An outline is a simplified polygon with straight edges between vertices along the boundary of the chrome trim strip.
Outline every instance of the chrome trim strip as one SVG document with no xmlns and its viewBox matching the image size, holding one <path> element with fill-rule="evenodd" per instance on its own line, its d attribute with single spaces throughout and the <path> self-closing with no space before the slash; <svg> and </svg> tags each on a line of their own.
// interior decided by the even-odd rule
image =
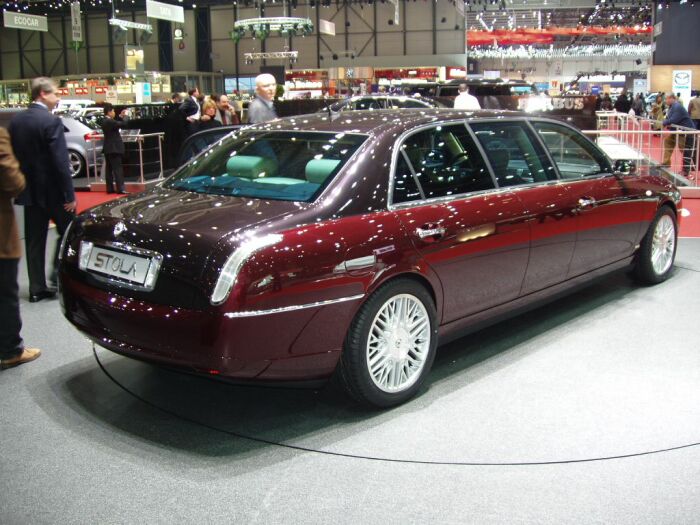
<svg viewBox="0 0 700 525">
<path fill-rule="evenodd" d="M 360 294 L 351 296 L 312 303 L 277 308 L 265 310 L 250 311 L 228 312 L 223 315 L 230 319 L 267 315 L 271 314 L 282 313 L 304 309 L 320 307 L 349 301 L 357 300 L 363 298 L 366 294 Z"/>
</svg>

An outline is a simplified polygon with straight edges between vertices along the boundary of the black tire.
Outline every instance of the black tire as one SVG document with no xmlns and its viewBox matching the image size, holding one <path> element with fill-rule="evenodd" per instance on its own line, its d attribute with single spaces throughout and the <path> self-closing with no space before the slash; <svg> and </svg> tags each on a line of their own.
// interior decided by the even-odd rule
<svg viewBox="0 0 700 525">
<path fill-rule="evenodd" d="M 414 396 L 420 388 L 434 361 L 437 344 L 437 314 L 433 298 L 426 288 L 412 279 L 400 278 L 387 283 L 374 292 L 361 307 L 353 320 L 347 333 L 336 375 L 339 384 L 350 396 L 362 404 L 384 408 L 401 404 Z M 368 342 L 370 329 L 381 308 L 391 299 L 402 295 L 411 296 L 422 304 L 429 320 L 428 333 L 430 337 L 426 356 L 423 360 L 422 368 L 415 372 L 413 384 L 400 391 L 387 392 L 378 387 L 371 376 L 368 363 Z"/>
<path fill-rule="evenodd" d="M 657 213 L 641 243 L 636 259 L 633 274 L 636 280 L 643 284 L 657 284 L 666 280 L 670 275 L 673 269 L 677 246 L 677 238 L 678 232 L 676 215 L 672 209 L 667 206 L 663 206 Z M 652 256 L 654 241 L 654 235 L 661 222 L 668 225 L 669 218 L 673 227 L 673 241 L 671 260 L 667 267 L 660 269 L 655 268 Z"/>
<path fill-rule="evenodd" d="M 86 174 L 86 162 L 84 157 L 78 152 L 74 150 L 68 150 L 69 156 L 69 162 L 71 170 L 72 177 L 75 178 L 80 177 Z"/>
</svg>

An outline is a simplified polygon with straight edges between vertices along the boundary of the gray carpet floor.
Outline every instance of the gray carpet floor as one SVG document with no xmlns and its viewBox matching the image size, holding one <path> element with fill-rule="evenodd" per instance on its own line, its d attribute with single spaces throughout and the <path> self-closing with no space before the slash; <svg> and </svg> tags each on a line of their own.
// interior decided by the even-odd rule
<svg viewBox="0 0 700 525">
<path fill-rule="evenodd" d="M 45 351 L 39 361 L 0 373 L 0 524 L 59 523 L 587 523 L 674 524 L 697 523 L 700 515 L 700 429 L 700 239 L 681 239 L 674 278 L 656 287 L 637 287 L 623 274 L 611 276 L 573 295 L 440 348 L 430 379 L 415 400 L 390 411 L 371 411 L 357 407 L 333 389 L 299 390 L 240 387 L 165 370 L 96 349 L 63 319 L 57 301 L 27 302 L 26 270 L 22 267 L 21 286 L 25 341 Z"/>
</svg>

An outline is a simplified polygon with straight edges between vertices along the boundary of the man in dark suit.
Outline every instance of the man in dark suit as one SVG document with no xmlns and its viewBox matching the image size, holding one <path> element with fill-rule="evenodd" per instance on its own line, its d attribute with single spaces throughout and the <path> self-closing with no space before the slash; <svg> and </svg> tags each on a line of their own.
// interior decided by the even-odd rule
<svg viewBox="0 0 700 525">
<path fill-rule="evenodd" d="M 0 320 L 0 368 L 6 369 L 38 358 L 42 352 L 38 349 L 25 347 L 20 334 L 22 325 L 18 294 L 18 267 L 21 254 L 21 246 L 12 201 L 25 187 L 25 179 L 19 168 L 19 164 L 13 153 L 8 133 L 4 128 L 0 128 Z"/>
<path fill-rule="evenodd" d="M 112 105 L 108 103 L 104 105 L 104 113 L 106 116 L 102 123 L 102 128 L 104 137 L 103 142 L 103 153 L 105 157 L 106 165 L 106 181 L 107 193 L 115 193 L 115 181 L 117 193 L 125 194 L 122 160 L 125 150 L 124 144 L 121 136 L 119 130 L 127 126 L 125 121 L 119 121 L 115 120 L 115 111 Z M 127 112 L 125 108 L 120 114 L 120 118 L 125 119 Z"/>
<path fill-rule="evenodd" d="M 45 253 L 49 221 L 53 220 L 61 238 L 74 216 L 76 203 L 63 124 L 51 111 L 58 103 L 55 84 L 50 78 L 40 77 L 32 80 L 31 89 L 32 102 L 28 109 L 16 115 L 10 123 L 9 129 L 13 150 L 20 163 L 20 168 L 26 179 L 26 188 L 16 199 L 17 204 L 24 206 L 25 238 L 29 281 L 30 303 L 55 297 L 56 291 L 47 287 L 45 271 Z M 55 285 L 55 281 L 60 237 L 54 255 L 52 277 Z"/>
</svg>

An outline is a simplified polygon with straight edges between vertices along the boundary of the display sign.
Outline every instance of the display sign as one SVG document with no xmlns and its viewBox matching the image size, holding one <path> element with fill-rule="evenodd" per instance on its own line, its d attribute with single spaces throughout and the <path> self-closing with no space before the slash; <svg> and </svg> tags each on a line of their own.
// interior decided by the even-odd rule
<svg viewBox="0 0 700 525">
<path fill-rule="evenodd" d="M 59 96 L 69 96 L 70 94 L 70 90 L 67 88 L 60 88 L 56 89 L 56 94 Z"/>
<path fill-rule="evenodd" d="M 184 23 L 184 7 L 171 5 L 151 0 L 147 0 L 146 3 L 147 17 L 160 19 L 175 22 Z"/>
<path fill-rule="evenodd" d="M 108 89 L 108 87 L 106 86 L 95 86 L 94 89 L 95 94 L 99 94 L 103 95 L 107 93 Z"/>
<path fill-rule="evenodd" d="M 73 42 L 83 42 L 82 29 L 82 23 L 80 7 L 80 2 L 76 1 L 71 4 L 71 17 L 72 39 Z"/>
<path fill-rule="evenodd" d="M 144 74 L 144 52 L 142 48 L 135 46 L 127 46 L 125 48 L 125 69 L 127 73 L 134 74 Z"/>
<path fill-rule="evenodd" d="M 331 35 L 335 36 L 336 34 L 335 23 L 320 18 L 318 28 L 320 34 L 324 34 Z"/>
<path fill-rule="evenodd" d="M 692 74 L 692 70 L 673 70 L 672 75 L 672 92 L 679 96 L 683 105 L 687 105 L 691 98 Z"/>
<path fill-rule="evenodd" d="M 8 11 L 4 11 L 3 15 L 4 23 L 4 27 L 26 30 L 41 31 L 48 32 L 48 21 L 47 17 L 13 12 Z"/>
<path fill-rule="evenodd" d="M 105 101 L 114 104 L 118 103 L 118 91 L 112 87 L 106 91 Z"/>
<path fill-rule="evenodd" d="M 653 37 L 657 37 L 661 35 L 663 30 L 663 23 L 664 22 L 660 21 L 654 25 L 653 28 Z"/>
<path fill-rule="evenodd" d="M 89 88 L 83 87 L 75 87 L 74 90 L 75 95 L 88 95 L 89 93 Z"/>
</svg>

